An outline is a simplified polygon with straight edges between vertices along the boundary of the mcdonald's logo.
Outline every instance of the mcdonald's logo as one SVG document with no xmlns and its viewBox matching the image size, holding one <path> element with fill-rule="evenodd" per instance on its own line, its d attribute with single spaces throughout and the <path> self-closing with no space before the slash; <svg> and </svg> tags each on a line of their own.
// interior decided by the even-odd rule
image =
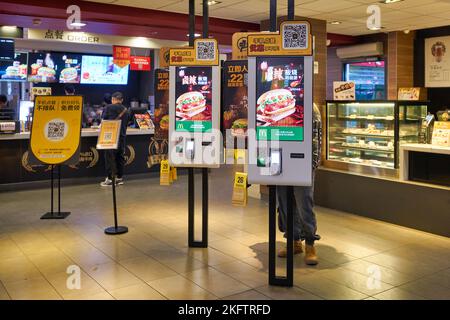
<svg viewBox="0 0 450 320">
<path fill-rule="evenodd" d="M 178 123 L 177 125 L 177 129 L 184 129 L 184 127 L 182 123 Z"/>
</svg>

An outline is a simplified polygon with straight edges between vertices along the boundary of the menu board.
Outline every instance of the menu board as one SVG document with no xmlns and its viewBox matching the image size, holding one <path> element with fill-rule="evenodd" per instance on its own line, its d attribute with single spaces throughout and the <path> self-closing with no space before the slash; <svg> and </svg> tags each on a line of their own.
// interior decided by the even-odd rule
<svg viewBox="0 0 450 320">
<path fill-rule="evenodd" d="M 248 106 L 248 65 L 246 60 L 241 60 L 237 61 L 225 61 L 223 64 L 223 99 L 222 103 L 223 107 L 223 127 L 224 131 L 230 130 L 232 136 L 246 136 L 248 126 L 247 122 Z"/>
<path fill-rule="evenodd" d="M 46 52 L 48 53 L 30 53 L 28 63 L 28 81 L 32 82 L 41 83 L 54 83 L 58 81 L 56 71 L 61 67 L 57 64 L 57 60 L 62 59 L 62 54 L 56 53 Z"/>
<path fill-rule="evenodd" d="M 256 77 L 257 82 L 256 89 L 257 96 L 256 117 L 256 135 L 258 140 L 304 141 L 304 57 L 299 56 L 297 57 L 258 57 Z"/>
<path fill-rule="evenodd" d="M 11 61 L 15 58 L 15 41 L 14 39 L 0 38 L 0 60 Z"/>
<path fill-rule="evenodd" d="M 56 60 L 57 66 L 57 76 L 60 83 L 80 83 L 81 73 L 81 65 L 82 59 L 81 55 L 77 54 L 63 54 Z"/>
<path fill-rule="evenodd" d="M 450 36 L 443 37 L 425 38 L 425 87 L 450 87 Z"/>
<path fill-rule="evenodd" d="M 121 85 L 125 85 L 128 83 L 128 79 L 129 65 L 121 68 L 114 64 L 112 56 L 94 56 L 82 55 L 81 78 L 81 84 L 100 84 Z"/>
<path fill-rule="evenodd" d="M 27 78 L 27 69 L 28 53 L 15 53 L 14 59 L 11 61 L 0 61 L 0 79 L 6 81 L 25 81 Z"/>
<path fill-rule="evenodd" d="M 175 130 L 181 132 L 210 132 L 212 128 L 212 67 L 176 67 L 176 82 L 175 86 L 176 94 L 176 117 Z"/>
<path fill-rule="evenodd" d="M 169 121 L 168 107 L 169 105 L 169 71 L 166 69 L 156 69 L 155 72 L 154 92 L 155 100 L 154 121 L 155 127 L 155 139 L 168 139 Z"/>
</svg>

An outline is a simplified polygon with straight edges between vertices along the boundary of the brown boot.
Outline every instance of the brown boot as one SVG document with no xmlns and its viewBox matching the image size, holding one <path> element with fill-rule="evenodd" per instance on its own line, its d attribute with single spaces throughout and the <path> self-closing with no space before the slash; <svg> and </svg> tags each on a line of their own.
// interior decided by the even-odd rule
<svg viewBox="0 0 450 320">
<path fill-rule="evenodd" d="M 308 265 L 317 265 L 318 263 L 318 258 L 316 254 L 315 247 L 310 245 L 305 245 L 305 252 L 306 250 L 305 257 L 305 263 Z"/>
<path fill-rule="evenodd" d="M 294 241 L 294 254 L 299 254 L 303 253 L 303 250 L 301 241 Z M 286 258 L 287 256 L 287 249 L 285 248 L 283 249 L 281 249 L 278 253 L 278 257 L 282 258 Z"/>
</svg>

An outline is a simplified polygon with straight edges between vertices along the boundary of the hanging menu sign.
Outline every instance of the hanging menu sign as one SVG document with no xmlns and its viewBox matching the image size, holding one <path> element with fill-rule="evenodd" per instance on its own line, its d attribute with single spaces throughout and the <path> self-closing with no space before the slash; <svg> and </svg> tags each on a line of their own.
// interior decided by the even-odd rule
<svg viewBox="0 0 450 320">
<path fill-rule="evenodd" d="M 178 48 L 171 48 L 169 53 L 170 57 L 170 62 L 169 62 L 171 66 L 210 66 L 219 65 L 219 60 L 218 45 L 216 39 L 196 39 L 194 42 L 194 47 Z"/>
<path fill-rule="evenodd" d="M 225 61 L 223 64 L 223 98 L 222 102 L 223 110 L 223 127 L 224 131 L 231 130 L 231 135 L 245 137 L 247 133 L 248 95 L 248 64 L 246 60 L 240 61 Z"/>
<path fill-rule="evenodd" d="M 122 68 L 130 64 L 131 58 L 131 49 L 130 47 L 118 46 L 113 46 L 113 58 L 114 62 L 118 67 Z"/>
<path fill-rule="evenodd" d="M 131 56 L 130 66 L 130 70 L 135 71 L 149 71 L 151 70 L 150 61 L 151 63 L 150 57 L 142 56 Z"/>
<path fill-rule="evenodd" d="M 280 33 L 276 33 L 266 34 L 262 33 L 258 34 L 252 34 L 248 35 L 248 56 L 279 56 L 286 55 L 290 56 L 301 55 L 303 56 L 312 55 L 312 36 L 310 32 L 310 24 L 306 21 L 285 21 L 280 26 Z"/>
</svg>

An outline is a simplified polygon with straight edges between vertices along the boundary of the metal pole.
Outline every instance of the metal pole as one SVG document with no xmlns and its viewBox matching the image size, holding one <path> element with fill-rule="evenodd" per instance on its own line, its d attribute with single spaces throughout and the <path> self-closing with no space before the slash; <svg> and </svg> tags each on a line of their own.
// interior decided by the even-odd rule
<svg viewBox="0 0 450 320">
<path fill-rule="evenodd" d="M 193 46 L 194 45 L 195 33 L 195 0 L 189 0 L 189 46 Z"/>
<path fill-rule="evenodd" d="M 209 9 L 208 2 L 207 0 L 203 0 L 203 38 L 208 38 L 209 34 L 208 35 L 209 17 Z"/>
<path fill-rule="evenodd" d="M 113 199 L 114 217 L 114 226 L 116 230 L 118 228 L 117 215 L 117 211 L 116 194 L 116 176 L 114 172 L 113 171 L 112 179 L 112 183 Z"/>
<path fill-rule="evenodd" d="M 295 0 L 288 0 L 288 20 L 294 20 L 295 18 Z"/>
<path fill-rule="evenodd" d="M 288 185 L 287 190 L 287 221 L 286 225 L 287 231 L 287 248 L 286 271 L 286 281 L 285 285 L 291 287 L 293 286 L 293 278 L 294 250 L 293 246 L 294 238 L 293 240 L 294 226 L 293 204 L 294 200 L 293 187 Z"/>
<path fill-rule="evenodd" d="M 270 31 L 273 32 L 277 31 L 277 0 L 270 0 Z"/>
<path fill-rule="evenodd" d="M 61 165 L 58 165 L 58 215 L 62 214 L 61 213 Z"/>
<path fill-rule="evenodd" d="M 194 226 L 195 202 L 194 173 L 194 168 L 188 168 L 188 243 L 191 248 L 194 244 Z"/>
<path fill-rule="evenodd" d="M 53 216 L 54 210 L 54 165 L 51 165 L 51 213 Z"/>
<path fill-rule="evenodd" d="M 202 243 L 205 248 L 208 246 L 208 207 L 209 203 L 208 190 L 208 168 L 203 168 L 202 171 Z"/>
<path fill-rule="evenodd" d="M 269 186 L 269 285 L 277 285 L 276 272 L 276 186 Z"/>
</svg>

